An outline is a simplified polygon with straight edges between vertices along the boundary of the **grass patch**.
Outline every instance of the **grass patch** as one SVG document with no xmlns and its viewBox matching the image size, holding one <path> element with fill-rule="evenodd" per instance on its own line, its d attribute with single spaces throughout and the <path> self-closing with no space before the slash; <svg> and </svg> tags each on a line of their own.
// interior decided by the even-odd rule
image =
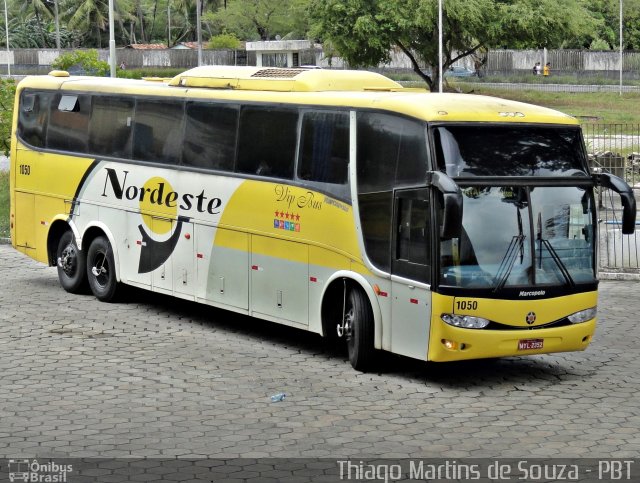
<svg viewBox="0 0 640 483">
<path fill-rule="evenodd" d="M 611 92 L 575 93 L 552 92 L 529 90 L 516 90 L 487 88 L 478 83 L 473 85 L 473 94 L 481 94 L 534 104 L 558 110 L 578 118 L 583 126 L 593 124 L 640 124 L 640 110 L 632 108 L 640 104 L 640 93 L 626 93 L 622 94 Z M 468 90 L 469 84 L 464 90 Z"/>
<path fill-rule="evenodd" d="M 10 236 L 9 225 L 9 211 L 10 207 L 9 186 L 9 171 L 0 171 L 0 238 L 8 237 Z"/>
</svg>

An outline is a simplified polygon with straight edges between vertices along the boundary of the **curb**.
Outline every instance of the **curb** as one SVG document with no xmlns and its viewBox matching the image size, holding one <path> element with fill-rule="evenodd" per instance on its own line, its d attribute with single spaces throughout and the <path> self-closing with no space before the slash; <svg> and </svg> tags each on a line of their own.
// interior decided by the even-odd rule
<svg viewBox="0 0 640 483">
<path fill-rule="evenodd" d="M 0 245 L 8 244 L 9 245 L 11 244 L 11 240 L 10 238 L 6 238 L 0 237 Z"/>
<path fill-rule="evenodd" d="M 633 273 L 611 272 L 598 272 L 598 280 L 617 281 L 640 281 L 640 273 Z"/>
</svg>

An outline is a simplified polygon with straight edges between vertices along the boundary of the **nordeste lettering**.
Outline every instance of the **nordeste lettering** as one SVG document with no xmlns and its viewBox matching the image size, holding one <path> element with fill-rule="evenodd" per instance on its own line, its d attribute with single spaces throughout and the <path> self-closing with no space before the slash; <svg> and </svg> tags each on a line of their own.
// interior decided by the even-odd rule
<svg viewBox="0 0 640 483">
<path fill-rule="evenodd" d="M 115 169 L 111 168 L 105 168 L 106 174 L 102 196 L 109 197 L 109 192 L 108 187 L 110 186 L 114 196 L 121 201 L 124 198 L 131 201 L 136 200 L 142 203 L 146 199 L 149 203 L 161 206 L 174 207 L 179 203 L 179 209 L 188 211 L 195 207 L 199 213 L 219 214 L 222 203 L 221 199 L 216 197 L 210 198 L 205 195 L 204 188 L 199 194 L 183 193 L 182 195 L 172 190 L 167 190 L 164 182 L 158 182 L 156 186 L 152 188 L 139 187 L 134 185 L 127 185 L 127 181 L 128 171 L 122 171 L 123 175 L 120 179 Z"/>
</svg>

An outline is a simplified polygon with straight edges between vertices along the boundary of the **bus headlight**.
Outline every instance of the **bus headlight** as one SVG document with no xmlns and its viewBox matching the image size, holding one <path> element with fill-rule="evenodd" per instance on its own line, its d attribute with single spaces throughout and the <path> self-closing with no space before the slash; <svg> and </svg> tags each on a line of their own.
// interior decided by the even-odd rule
<svg viewBox="0 0 640 483">
<path fill-rule="evenodd" d="M 574 324 L 582 323 L 592 319 L 596 316 L 597 312 L 597 307 L 593 307 L 588 309 L 580 311 L 570 315 L 567 317 L 570 322 Z"/>
<path fill-rule="evenodd" d="M 441 319 L 447 324 L 455 327 L 475 329 L 481 329 L 486 327 L 490 322 L 490 320 L 479 317 L 465 315 L 447 314 L 442 314 Z"/>
</svg>

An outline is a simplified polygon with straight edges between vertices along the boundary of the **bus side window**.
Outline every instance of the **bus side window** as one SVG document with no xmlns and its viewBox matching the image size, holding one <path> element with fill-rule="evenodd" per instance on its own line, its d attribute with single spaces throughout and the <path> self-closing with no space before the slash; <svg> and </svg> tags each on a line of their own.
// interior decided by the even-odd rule
<svg viewBox="0 0 640 483">
<path fill-rule="evenodd" d="M 136 104 L 133 131 L 133 158 L 137 160 L 175 164 L 180 162 L 180 149 L 182 142 L 184 125 L 183 121 L 184 115 L 183 103 L 173 101 L 146 101 L 138 100 Z"/>
<path fill-rule="evenodd" d="M 49 123 L 47 131 L 47 148 L 80 153 L 87 153 L 87 140 L 88 128 L 91 111 L 91 96 L 87 95 L 65 94 L 58 94 L 53 97 Z"/>
<path fill-rule="evenodd" d="M 302 129 L 297 178 L 308 181 L 345 185 L 348 180 L 349 146 L 349 117 L 347 112 L 323 112 L 307 112 L 303 113 Z"/>
<path fill-rule="evenodd" d="M 380 269 L 388 271 L 390 267 L 393 189 L 398 186 L 424 186 L 426 181 L 426 170 L 427 162 L 425 128 L 425 124 L 393 114 L 370 112 L 359 112 L 357 116 L 357 183 L 361 225 L 368 257 Z"/>
<path fill-rule="evenodd" d="M 131 137 L 134 100 L 105 96 L 94 96 L 89 131 L 89 152 L 93 154 L 131 159 Z"/>
<path fill-rule="evenodd" d="M 194 102 L 188 102 L 186 108 L 186 123 L 182 159 L 183 164 L 187 166 L 226 171 L 233 171 L 235 158 L 237 127 L 239 108 L 235 106 L 229 106 L 210 103 Z"/>
<path fill-rule="evenodd" d="M 236 168 L 238 172 L 263 176 L 289 179 L 293 179 L 293 173 L 297 136 L 298 111 L 293 109 L 279 108 L 267 108 L 248 106 L 241 108 L 240 119 L 240 130 L 238 148 L 238 163 Z"/>
<path fill-rule="evenodd" d="M 49 112 L 49 106 L 51 102 L 52 93 L 46 92 L 35 93 L 24 91 L 21 96 L 18 123 L 18 136 L 25 142 L 32 146 L 41 148 L 45 147 L 46 130 L 48 122 Z"/>
</svg>

